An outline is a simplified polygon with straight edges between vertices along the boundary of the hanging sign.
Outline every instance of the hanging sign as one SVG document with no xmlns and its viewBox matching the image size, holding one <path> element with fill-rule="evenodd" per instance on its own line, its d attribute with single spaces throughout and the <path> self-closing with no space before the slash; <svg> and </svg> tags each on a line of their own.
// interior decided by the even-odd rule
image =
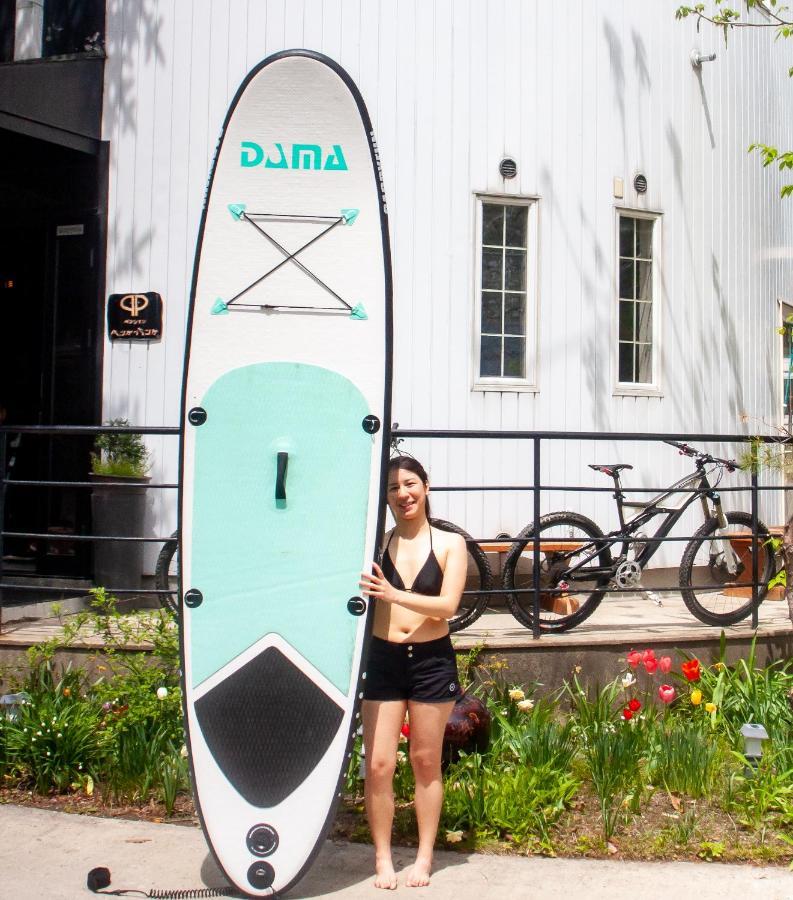
<svg viewBox="0 0 793 900">
<path fill-rule="evenodd" d="M 162 316 L 163 302 L 160 294 L 152 292 L 138 293 L 113 294 L 109 296 L 107 312 L 108 334 L 111 340 L 158 340 L 162 338 Z"/>
</svg>

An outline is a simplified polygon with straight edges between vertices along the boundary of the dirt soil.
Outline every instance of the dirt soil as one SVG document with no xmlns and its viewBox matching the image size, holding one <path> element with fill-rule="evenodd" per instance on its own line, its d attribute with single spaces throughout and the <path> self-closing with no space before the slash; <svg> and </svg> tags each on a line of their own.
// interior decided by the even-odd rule
<svg viewBox="0 0 793 900">
<path fill-rule="evenodd" d="M 459 843 L 446 843 L 444 831 L 439 833 L 438 846 L 451 851 L 553 855 L 562 857 L 619 858 L 635 860 L 713 860 L 764 864 L 793 865 L 793 848 L 771 827 L 763 833 L 747 829 L 709 799 L 690 801 L 659 791 L 643 803 L 638 815 L 626 815 L 609 842 L 603 841 L 597 798 L 583 787 L 570 809 L 564 813 L 552 830 L 553 850 L 540 846 L 539 842 L 518 844 L 505 835 L 499 840 L 466 834 Z M 104 798 L 98 788 L 91 797 L 81 793 L 40 795 L 18 787 L 0 787 L 0 804 L 13 804 L 76 814 L 175 824 L 197 827 L 199 823 L 191 797 L 180 794 L 172 815 L 168 816 L 163 805 L 153 800 L 143 803 L 118 803 Z M 340 806 L 329 836 L 335 840 L 370 843 L 370 836 L 363 809 L 363 797 L 347 797 Z M 412 804 L 398 803 L 395 816 L 395 840 L 400 844 L 414 847 L 418 841 Z"/>
</svg>

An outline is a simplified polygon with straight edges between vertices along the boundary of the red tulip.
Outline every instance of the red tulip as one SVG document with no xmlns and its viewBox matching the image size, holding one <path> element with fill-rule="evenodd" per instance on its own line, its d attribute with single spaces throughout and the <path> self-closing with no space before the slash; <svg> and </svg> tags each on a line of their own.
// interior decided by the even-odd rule
<svg viewBox="0 0 793 900">
<path fill-rule="evenodd" d="M 626 660 L 630 667 L 634 669 L 638 667 L 638 666 L 642 660 L 642 655 L 639 651 L 631 650 L 627 655 Z"/>
<path fill-rule="evenodd" d="M 649 648 L 642 652 L 642 659 L 645 663 L 649 660 L 655 660 L 655 656 L 654 652 L 652 648 Z"/>
<path fill-rule="evenodd" d="M 630 700 L 628 705 L 630 710 L 633 712 L 638 712 L 641 708 L 641 703 L 636 697 Z"/>
<path fill-rule="evenodd" d="M 681 671 L 686 679 L 691 682 L 700 680 L 700 664 L 698 658 L 694 658 L 683 663 L 681 667 Z"/>
<path fill-rule="evenodd" d="M 622 716 L 626 721 L 632 719 L 633 715 L 633 713 L 630 708 L 625 708 L 622 712 Z"/>
<path fill-rule="evenodd" d="M 658 667 L 658 661 L 654 658 L 648 658 L 644 660 L 644 666 L 649 675 L 653 675 Z"/>
<path fill-rule="evenodd" d="M 661 672 L 666 674 L 671 670 L 672 666 L 672 662 L 671 657 L 667 656 L 662 656 L 658 661 L 658 666 Z"/>
<path fill-rule="evenodd" d="M 404 737 L 409 738 L 410 734 L 410 726 L 406 721 L 401 728 L 401 733 Z"/>
<path fill-rule="evenodd" d="M 676 692 L 674 687 L 668 684 L 664 684 L 659 687 L 658 694 L 660 700 L 666 704 L 672 702 L 676 696 Z"/>
</svg>

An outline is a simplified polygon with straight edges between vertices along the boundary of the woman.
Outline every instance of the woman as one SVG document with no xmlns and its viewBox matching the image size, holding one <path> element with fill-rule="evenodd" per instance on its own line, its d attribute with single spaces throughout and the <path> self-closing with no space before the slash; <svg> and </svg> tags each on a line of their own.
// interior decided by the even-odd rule
<svg viewBox="0 0 793 900">
<path fill-rule="evenodd" d="M 364 744 L 366 751 L 365 805 L 375 848 L 376 887 L 395 890 L 397 883 L 391 855 L 391 833 L 394 811 L 393 782 L 399 738 L 407 711 L 410 724 L 410 759 L 415 779 L 415 807 L 420 841 L 415 862 L 407 874 L 406 885 L 416 887 L 429 884 L 433 851 L 443 798 L 441 760 L 444 729 L 460 690 L 447 620 L 455 614 L 465 584 L 467 561 L 465 542 L 459 535 L 432 528 L 429 523 L 428 478 L 423 466 L 411 456 L 399 456 L 389 462 L 386 499 L 396 525 L 387 536 L 381 567 L 373 563 L 373 574 L 363 573 L 360 586 L 364 595 L 375 599 L 373 634 L 366 670 L 363 707 Z"/>
</svg>

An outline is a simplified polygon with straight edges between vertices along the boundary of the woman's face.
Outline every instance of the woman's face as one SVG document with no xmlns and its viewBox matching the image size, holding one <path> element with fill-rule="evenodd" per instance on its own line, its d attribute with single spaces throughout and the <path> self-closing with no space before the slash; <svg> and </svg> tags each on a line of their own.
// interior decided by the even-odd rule
<svg viewBox="0 0 793 900">
<path fill-rule="evenodd" d="M 426 515 L 426 499 L 429 489 L 415 473 L 407 469 L 401 468 L 390 471 L 387 488 L 387 500 L 390 511 L 396 520 L 412 520 Z"/>
</svg>

